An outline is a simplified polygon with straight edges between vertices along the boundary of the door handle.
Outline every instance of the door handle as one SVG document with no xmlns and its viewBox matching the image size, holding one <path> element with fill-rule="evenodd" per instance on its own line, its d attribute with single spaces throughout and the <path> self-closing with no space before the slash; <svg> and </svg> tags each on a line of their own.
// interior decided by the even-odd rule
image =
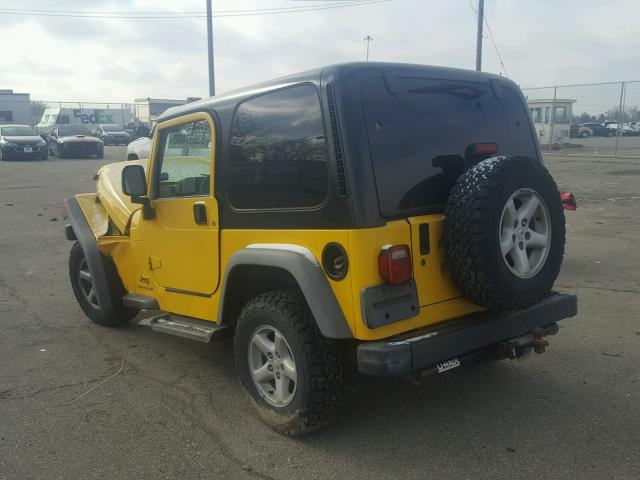
<svg viewBox="0 0 640 480">
<path fill-rule="evenodd" d="M 199 225 L 205 225 L 208 223 L 207 218 L 207 213 L 206 206 L 204 202 L 197 202 L 193 204 L 194 219 L 195 223 Z"/>
</svg>

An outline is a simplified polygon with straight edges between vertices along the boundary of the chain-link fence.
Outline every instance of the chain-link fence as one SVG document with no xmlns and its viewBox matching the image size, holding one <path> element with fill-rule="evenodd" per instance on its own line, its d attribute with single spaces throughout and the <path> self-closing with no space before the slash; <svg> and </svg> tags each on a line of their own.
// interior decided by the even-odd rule
<svg viewBox="0 0 640 480">
<path fill-rule="evenodd" d="M 597 156 L 640 156 L 640 81 L 629 81 L 592 84 L 563 85 L 547 87 L 523 88 L 543 152 L 571 155 L 575 154 Z"/>
</svg>

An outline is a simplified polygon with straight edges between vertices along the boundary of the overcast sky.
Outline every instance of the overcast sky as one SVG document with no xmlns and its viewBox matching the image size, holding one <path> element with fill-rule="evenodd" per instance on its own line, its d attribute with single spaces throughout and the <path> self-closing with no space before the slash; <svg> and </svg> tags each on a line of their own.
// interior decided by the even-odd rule
<svg viewBox="0 0 640 480">
<path fill-rule="evenodd" d="M 139 97 L 178 98 L 207 96 L 206 19 L 172 19 L 158 20 L 57 18 L 0 14 L 3 65 L 0 75 L 0 87 L 31 93 L 32 99 L 74 101 L 95 101 L 130 102 Z M 278 15 L 214 18 L 214 28 L 217 88 L 219 93 L 262 80 L 331 63 L 365 59 L 364 35 L 372 35 L 370 59 L 475 68 L 475 17 L 472 7 L 477 0 L 393 0 L 382 3 L 340 9 Z M 640 0 L 486 0 L 485 12 L 509 76 L 523 87 L 573 83 L 640 79 Z M 3 0 L 1 8 L 120 12 L 204 11 L 206 0 L 118 0 L 99 2 L 80 0 Z M 226 10 L 313 5 L 321 1 L 285 0 L 214 0 L 214 10 Z M 504 74 L 489 38 L 484 39 L 484 70 Z M 610 104 L 617 94 L 612 86 L 597 92 Z M 640 85 L 635 85 L 630 96 L 640 96 Z"/>
</svg>

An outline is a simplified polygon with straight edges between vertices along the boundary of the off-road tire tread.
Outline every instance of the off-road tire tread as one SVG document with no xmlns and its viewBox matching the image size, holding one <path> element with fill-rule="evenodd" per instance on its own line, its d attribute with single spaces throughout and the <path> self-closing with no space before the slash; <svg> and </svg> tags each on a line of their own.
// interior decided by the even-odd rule
<svg viewBox="0 0 640 480">
<path fill-rule="evenodd" d="M 79 242 L 74 242 L 69 257 L 69 274 L 72 287 L 78 303 L 84 312 L 94 323 L 107 327 L 114 327 L 124 325 L 137 315 L 140 311 L 125 306 L 122 301 L 126 291 L 120 279 L 114 263 L 110 258 L 103 257 L 103 261 L 109 289 L 111 296 L 113 311 L 109 313 L 91 308 L 86 302 L 78 284 L 75 270 L 77 262 L 84 257 L 84 253 Z"/>
<path fill-rule="evenodd" d="M 491 268 L 483 251 L 487 235 L 494 235 L 498 233 L 487 228 L 486 219 L 490 213 L 488 198 L 497 187 L 510 176 L 525 169 L 532 175 L 539 175 L 552 184 L 558 198 L 550 199 L 560 205 L 560 197 L 554 180 L 543 164 L 527 157 L 494 157 L 483 161 L 470 168 L 460 176 L 451 191 L 445 208 L 442 239 L 445 261 L 445 267 L 450 274 L 454 283 L 468 299 L 477 304 L 494 310 L 517 310 L 527 308 L 541 300 L 548 292 L 533 292 L 525 298 L 512 295 L 510 285 L 502 277 L 498 282 L 495 276 L 490 280 L 487 272 Z M 561 249 L 558 262 L 551 259 L 553 271 L 549 274 L 555 279 L 559 272 L 564 251 L 565 226 L 562 210 L 559 211 L 562 216 L 561 228 L 552 234 L 561 237 Z M 501 212 L 493 213 L 500 216 Z"/>
<path fill-rule="evenodd" d="M 238 337 L 244 321 L 251 315 L 265 311 L 277 315 L 285 321 L 295 333 L 295 338 L 286 338 L 290 345 L 295 342 L 300 343 L 306 375 L 305 382 L 305 396 L 302 400 L 301 408 L 293 415 L 282 416 L 282 420 L 274 418 L 274 410 L 265 411 L 266 407 L 250 396 L 257 406 L 263 420 L 278 432 L 292 436 L 296 436 L 311 432 L 325 425 L 334 419 L 341 412 L 343 397 L 343 374 L 340 354 L 334 343 L 321 334 L 302 294 L 297 290 L 278 290 L 259 295 L 248 302 L 244 307 L 238 319 L 234 342 L 236 366 L 240 370 L 239 357 L 247 355 L 246 345 L 240 345 Z"/>
</svg>

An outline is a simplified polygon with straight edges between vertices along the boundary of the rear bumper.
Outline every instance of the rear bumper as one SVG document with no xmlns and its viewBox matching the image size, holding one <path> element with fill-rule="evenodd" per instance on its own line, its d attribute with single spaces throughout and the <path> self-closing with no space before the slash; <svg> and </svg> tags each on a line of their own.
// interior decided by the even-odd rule
<svg viewBox="0 0 640 480">
<path fill-rule="evenodd" d="M 439 324 L 418 332 L 389 339 L 359 344 L 357 353 L 358 367 L 362 373 L 377 376 L 396 376 L 429 370 L 454 358 L 459 365 L 458 359 L 465 357 L 472 358 L 487 348 L 530 333 L 536 329 L 544 334 L 554 333 L 557 321 L 574 316 L 577 312 L 577 299 L 576 295 L 555 293 L 527 310 L 506 313 L 486 312 Z"/>
</svg>

